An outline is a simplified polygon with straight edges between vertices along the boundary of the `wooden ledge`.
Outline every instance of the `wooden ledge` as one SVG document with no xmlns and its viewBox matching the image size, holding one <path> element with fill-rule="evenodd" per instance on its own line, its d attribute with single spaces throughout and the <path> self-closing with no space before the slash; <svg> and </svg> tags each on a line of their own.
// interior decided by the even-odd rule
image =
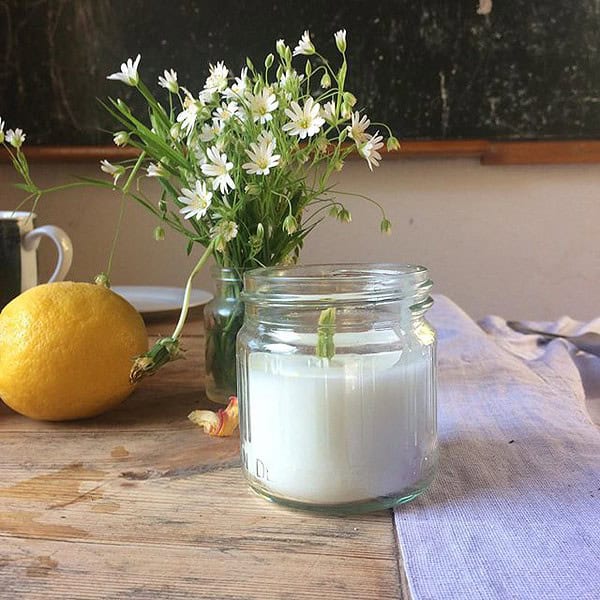
<svg viewBox="0 0 600 600">
<path fill-rule="evenodd" d="M 538 141 L 506 141 L 468 140 L 407 140 L 401 142 L 402 146 L 401 150 L 383 154 L 396 159 L 413 158 L 479 158 L 482 165 L 525 165 L 548 164 L 591 164 L 600 163 L 600 140 Z M 132 148 L 118 148 L 114 146 L 32 146 L 25 149 L 29 162 L 86 162 L 103 160 L 116 161 L 137 157 L 138 151 Z M 9 156 L 3 150 L 0 154 L 0 162 L 9 162 Z"/>
</svg>

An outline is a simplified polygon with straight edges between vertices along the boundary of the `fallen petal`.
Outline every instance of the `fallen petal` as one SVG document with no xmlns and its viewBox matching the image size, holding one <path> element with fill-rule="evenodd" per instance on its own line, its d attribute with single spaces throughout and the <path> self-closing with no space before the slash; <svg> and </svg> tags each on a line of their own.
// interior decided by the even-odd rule
<svg viewBox="0 0 600 600">
<path fill-rule="evenodd" d="M 190 413 L 187 417 L 195 424 L 203 428 L 205 432 L 212 436 L 224 437 L 231 436 L 235 431 L 239 424 L 239 413 L 237 397 L 231 396 L 228 406 L 224 409 L 219 409 L 216 413 L 208 410 L 197 410 Z"/>
</svg>

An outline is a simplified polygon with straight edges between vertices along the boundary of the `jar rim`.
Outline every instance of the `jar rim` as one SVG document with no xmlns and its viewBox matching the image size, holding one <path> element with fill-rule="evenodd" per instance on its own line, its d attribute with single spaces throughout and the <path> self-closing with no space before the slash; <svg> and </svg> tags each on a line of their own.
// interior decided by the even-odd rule
<svg viewBox="0 0 600 600">
<path fill-rule="evenodd" d="M 318 264 L 283 267 L 270 267 L 255 269 L 244 274 L 244 290 L 242 297 L 245 302 L 261 304 L 318 304 L 326 300 L 330 304 L 349 304 L 390 301 L 409 299 L 413 305 L 427 299 L 432 285 L 427 268 L 419 265 L 387 263 L 340 263 L 338 264 Z"/>
</svg>

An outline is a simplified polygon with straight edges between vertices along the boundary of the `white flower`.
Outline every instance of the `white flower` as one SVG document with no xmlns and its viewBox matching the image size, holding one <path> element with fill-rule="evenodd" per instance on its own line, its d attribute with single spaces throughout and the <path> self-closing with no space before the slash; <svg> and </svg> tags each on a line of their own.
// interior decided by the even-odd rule
<svg viewBox="0 0 600 600">
<path fill-rule="evenodd" d="M 337 121 L 336 114 L 336 106 L 334 101 L 329 101 L 322 106 L 321 112 L 321 116 L 328 122 L 332 124 Z"/>
<path fill-rule="evenodd" d="M 234 116 L 241 117 L 240 108 L 238 104 L 234 101 L 227 103 L 223 103 L 214 111 L 213 116 L 215 119 L 224 122 Z"/>
<path fill-rule="evenodd" d="M 236 77 L 234 83 L 223 91 L 223 95 L 227 98 L 231 98 L 240 99 L 244 96 L 247 86 L 247 74 L 248 70 L 247 67 L 244 67 L 241 72 L 240 77 Z"/>
<path fill-rule="evenodd" d="M 0 143 L 3 143 L 5 138 L 4 128 L 5 126 L 5 122 L 0 117 Z"/>
<path fill-rule="evenodd" d="M 228 161 L 226 153 L 221 153 L 217 147 L 214 146 L 207 149 L 207 157 L 210 162 L 200 166 L 204 175 L 215 178 L 212 181 L 213 190 L 219 189 L 225 195 L 229 189 L 234 189 L 235 185 L 229 173 L 233 167 L 233 163 Z"/>
<path fill-rule="evenodd" d="M 371 171 L 373 170 L 373 166 L 377 167 L 378 163 L 381 159 L 381 155 L 379 154 L 378 150 L 383 147 L 383 137 L 379 135 L 379 130 L 373 136 L 368 135 L 368 139 L 359 149 L 359 154 L 364 158 L 365 158 Z"/>
<path fill-rule="evenodd" d="M 19 149 L 25 141 L 26 135 L 21 128 L 17 128 L 14 130 L 10 129 L 6 132 L 5 137 L 6 142 L 13 146 L 14 148 Z"/>
<path fill-rule="evenodd" d="M 302 55 L 311 55 L 315 53 L 315 48 L 310 38 L 309 30 L 305 30 L 303 34 L 296 47 L 293 52 L 293 56 Z"/>
<path fill-rule="evenodd" d="M 258 143 L 250 143 L 250 150 L 245 150 L 251 162 L 242 165 L 242 168 L 251 174 L 266 175 L 270 174 L 270 169 L 279 165 L 280 159 L 280 155 L 274 154 L 275 148 L 275 141 L 272 135 L 268 132 L 262 132 L 258 139 Z"/>
<path fill-rule="evenodd" d="M 223 121 L 217 119 L 213 119 L 211 124 L 207 122 L 202 125 L 202 128 L 200 134 L 200 140 L 203 142 L 210 142 L 222 131 L 223 127 Z"/>
<path fill-rule="evenodd" d="M 114 144 L 119 147 L 120 147 L 124 146 L 128 144 L 130 140 L 129 135 L 127 132 L 123 131 L 118 131 L 120 132 L 115 133 L 113 137 Z"/>
<path fill-rule="evenodd" d="M 238 227 L 236 223 L 232 221 L 223 220 L 211 228 L 210 232 L 212 240 L 215 240 L 215 249 L 222 253 L 225 249 L 225 245 L 236 237 L 238 233 Z"/>
<path fill-rule="evenodd" d="M 121 175 L 125 174 L 125 168 L 121 165 L 114 165 L 107 160 L 103 160 L 99 163 L 101 164 L 101 170 L 106 173 L 113 177 L 113 183 L 115 184 Z"/>
<path fill-rule="evenodd" d="M 283 130 L 288 132 L 291 135 L 297 135 L 301 139 L 312 136 L 318 133 L 325 120 L 320 115 L 320 107 L 319 103 L 315 103 L 313 98 L 309 97 L 302 108 L 296 101 L 291 103 L 291 109 L 285 109 L 285 113 L 292 121 L 283 125 Z"/>
<path fill-rule="evenodd" d="M 227 87 L 229 70 L 221 60 L 216 66 L 211 64 L 209 68 L 210 73 L 208 78 L 206 80 L 204 88 L 208 92 L 212 93 L 223 90 Z"/>
<path fill-rule="evenodd" d="M 296 70 L 292 69 L 288 69 L 279 77 L 279 86 L 282 88 L 290 88 L 294 85 L 298 85 L 304 78 L 304 74 L 298 74 Z"/>
<path fill-rule="evenodd" d="M 346 31 L 347 30 L 343 29 L 338 31 L 334 34 L 335 42 L 338 49 L 341 53 L 345 52 L 347 46 L 346 41 Z"/>
<path fill-rule="evenodd" d="M 169 176 L 169 173 L 161 163 L 151 163 L 147 168 L 147 177 L 162 177 L 164 178 Z"/>
<path fill-rule="evenodd" d="M 370 125 L 370 121 L 366 115 L 360 116 L 359 112 L 353 112 L 351 119 L 351 125 L 346 127 L 349 137 L 355 141 L 359 145 L 367 141 L 370 136 L 366 131 Z"/>
<path fill-rule="evenodd" d="M 249 103 L 249 109 L 254 121 L 263 124 L 271 120 L 273 115 L 269 114 L 274 111 L 278 106 L 278 102 L 275 95 L 270 88 L 263 88 L 259 93 L 255 95 L 251 93 L 247 93 L 247 99 Z"/>
<path fill-rule="evenodd" d="M 194 217 L 198 220 L 204 217 L 211 203 L 212 196 L 212 192 L 208 191 L 205 182 L 199 180 L 195 182 L 194 189 L 182 188 L 181 192 L 183 195 L 178 197 L 178 200 L 187 206 L 182 207 L 179 212 L 184 215 L 185 220 Z"/>
<path fill-rule="evenodd" d="M 196 143 L 189 146 L 190 150 L 194 157 L 198 166 L 200 166 L 207 163 L 206 155 L 204 149 L 200 143 Z M 192 183 L 196 179 L 191 173 L 188 180 Z"/>
<path fill-rule="evenodd" d="M 136 87 L 139 82 L 138 67 L 141 57 L 139 53 L 134 62 L 130 57 L 126 63 L 121 63 L 121 72 L 112 74 L 106 77 L 108 79 L 121 81 L 130 86 Z"/>
<path fill-rule="evenodd" d="M 194 101 L 187 103 L 187 107 L 177 116 L 177 122 L 180 123 L 185 132 L 189 135 L 193 129 L 197 119 L 201 106 L 198 102 Z"/>
<path fill-rule="evenodd" d="M 277 53 L 282 57 L 285 55 L 286 48 L 286 44 L 284 39 L 281 38 L 277 40 L 275 45 Z"/>
<path fill-rule="evenodd" d="M 159 76 L 158 81 L 159 85 L 175 95 L 179 90 L 179 86 L 178 82 L 177 73 L 173 69 L 169 70 L 164 70 L 164 76 Z"/>
</svg>

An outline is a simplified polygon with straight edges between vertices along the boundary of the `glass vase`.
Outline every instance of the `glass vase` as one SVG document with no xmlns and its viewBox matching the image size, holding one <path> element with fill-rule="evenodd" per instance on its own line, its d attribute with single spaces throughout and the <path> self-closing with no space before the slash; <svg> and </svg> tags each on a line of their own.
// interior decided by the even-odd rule
<svg viewBox="0 0 600 600">
<path fill-rule="evenodd" d="M 205 341 L 205 389 L 207 396 L 211 401 L 221 404 L 227 404 L 231 395 L 237 395 L 236 370 L 236 337 L 243 323 L 244 315 L 244 307 L 241 297 L 243 282 L 241 275 L 235 270 L 221 267 L 214 267 L 212 273 L 216 291 L 213 300 L 206 305 L 204 309 Z"/>
<path fill-rule="evenodd" d="M 436 333 L 423 316 L 432 303 L 429 293 L 432 284 L 424 267 L 397 265 L 316 265 L 303 267 L 257 269 L 245 274 L 245 321 L 238 337 L 238 367 L 241 447 L 243 471 L 251 487 L 264 497 L 298 508 L 341 513 L 377 510 L 408 502 L 427 489 L 435 473 L 437 458 L 435 354 Z"/>
</svg>

